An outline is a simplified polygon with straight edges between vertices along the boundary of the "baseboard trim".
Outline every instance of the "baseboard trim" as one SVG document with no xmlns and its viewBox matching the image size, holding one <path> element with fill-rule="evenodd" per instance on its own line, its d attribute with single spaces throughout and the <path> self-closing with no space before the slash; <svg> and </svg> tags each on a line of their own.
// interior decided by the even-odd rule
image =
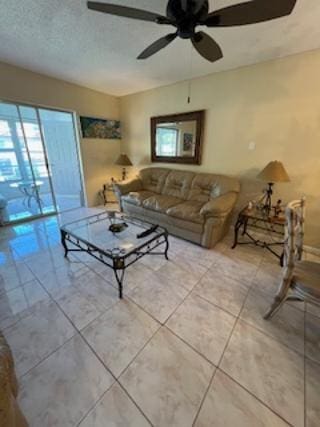
<svg viewBox="0 0 320 427">
<path fill-rule="evenodd" d="M 304 245 L 304 251 L 306 252 L 320 257 L 320 248 L 312 247 L 313 246 Z"/>
</svg>

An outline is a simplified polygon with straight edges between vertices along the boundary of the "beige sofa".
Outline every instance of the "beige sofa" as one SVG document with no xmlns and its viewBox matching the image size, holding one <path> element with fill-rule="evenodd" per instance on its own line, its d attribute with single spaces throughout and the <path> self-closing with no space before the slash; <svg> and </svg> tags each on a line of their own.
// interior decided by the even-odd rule
<svg viewBox="0 0 320 427">
<path fill-rule="evenodd" d="M 138 177 L 132 181 L 115 184 L 115 189 L 122 211 L 140 219 L 166 227 L 169 233 L 201 245 L 207 248 L 212 248 L 225 234 L 230 224 L 231 214 L 240 190 L 240 183 L 235 179 L 228 176 L 162 168 L 155 167 L 141 170 Z"/>
</svg>

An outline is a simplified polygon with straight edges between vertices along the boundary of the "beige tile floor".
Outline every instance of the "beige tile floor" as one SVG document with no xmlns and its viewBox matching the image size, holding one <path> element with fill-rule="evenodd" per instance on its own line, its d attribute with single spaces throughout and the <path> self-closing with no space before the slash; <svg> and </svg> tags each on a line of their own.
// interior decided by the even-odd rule
<svg viewBox="0 0 320 427">
<path fill-rule="evenodd" d="M 289 303 L 269 323 L 261 319 L 279 282 L 280 268 L 274 259 L 260 249 L 245 246 L 230 251 L 231 234 L 210 251 L 175 238 L 170 238 L 169 262 L 159 258 L 157 262 L 144 258 L 128 270 L 124 288 L 124 301 L 119 301 L 112 272 L 84 254 L 71 255 L 69 261 L 64 259 L 59 240 L 59 224 L 55 216 L 47 219 L 0 230 L 0 327 L 13 349 L 20 386 L 19 402 L 32 427 L 127 427 L 162 426 L 229 427 L 320 426 L 320 310 L 307 304 Z M 90 214 L 91 210 L 68 212 L 67 219 Z"/>
</svg>

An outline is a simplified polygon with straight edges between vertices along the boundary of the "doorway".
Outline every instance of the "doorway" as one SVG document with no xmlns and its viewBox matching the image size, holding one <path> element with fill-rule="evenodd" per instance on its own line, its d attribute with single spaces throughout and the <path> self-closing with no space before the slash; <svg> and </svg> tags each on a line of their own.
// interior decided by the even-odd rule
<svg viewBox="0 0 320 427">
<path fill-rule="evenodd" d="M 84 201 L 75 126 L 73 114 L 69 112 L 59 111 L 5 102 L 0 102 L 0 223 L 5 224 L 53 214 L 82 206 Z"/>
</svg>

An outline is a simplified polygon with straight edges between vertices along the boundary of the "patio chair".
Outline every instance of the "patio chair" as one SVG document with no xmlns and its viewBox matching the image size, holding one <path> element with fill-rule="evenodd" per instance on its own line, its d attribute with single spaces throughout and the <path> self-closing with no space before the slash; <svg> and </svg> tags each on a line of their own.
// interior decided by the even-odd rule
<svg viewBox="0 0 320 427">
<path fill-rule="evenodd" d="M 287 300 L 295 300 L 304 301 L 320 305 L 320 263 L 316 262 L 302 260 L 304 232 L 305 204 L 305 198 L 289 203 L 286 209 L 286 217 L 287 221 L 286 228 L 286 234 L 284 247 L 285 259 L 285 266 L 283 272 L 283 277 L 273 303 L 265 315 L 264 319 L 270 319 L 281 307 Z"/>
</svg>

